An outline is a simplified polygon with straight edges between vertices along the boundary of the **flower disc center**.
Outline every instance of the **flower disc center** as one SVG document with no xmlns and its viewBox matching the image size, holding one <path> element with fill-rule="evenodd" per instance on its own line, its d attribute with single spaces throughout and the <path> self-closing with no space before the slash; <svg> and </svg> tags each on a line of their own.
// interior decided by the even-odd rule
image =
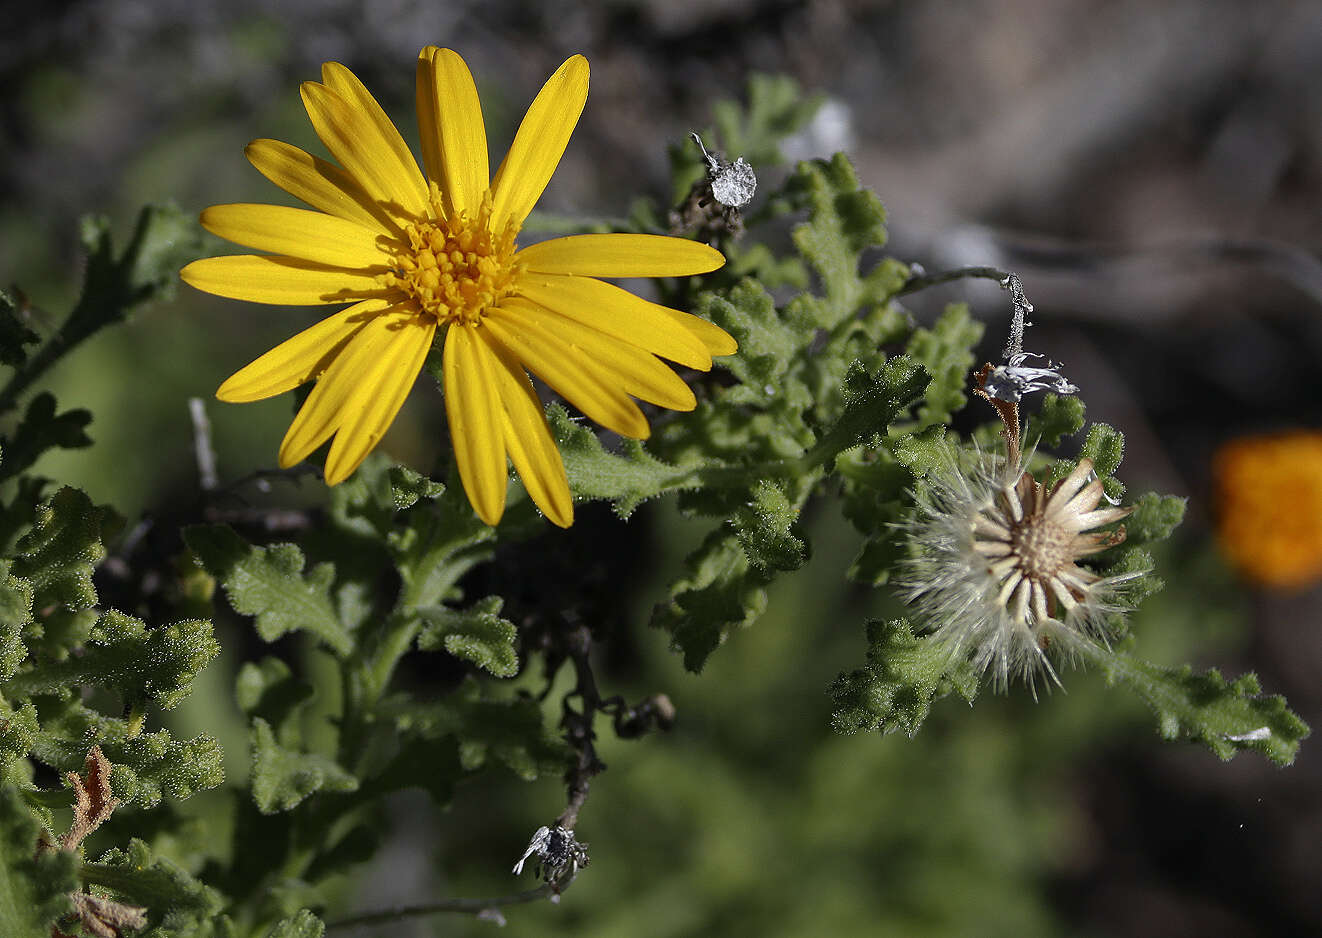
<svg viewBox="0 0 1322 938">
<path fill-rule="evenodd" d="M 485 310 L 499 302 L 509 287 L 514 272 L 511 260 L 514 252 L 513 232 L 498 236 L 491 231 L 489 206 L 485 203 L 475 219 L 461 212 L 452 217 L 421 220 L 405 229 L 407 244 L 400 244 L 392 270 L 385 275 L 386 285 L 402 291 L 416 301 L 422 312 L 432 314 L 440 325 L 460 321 L 477 324 Z"/>
<path fill-rule="evenodd" d="M 1018 565 L 1026 577 L 1043 582 L 1050 580 L 1063 567 L 1073 561 L 1070 552 L 1072 538 L 1071 532 L 1042 515 L 1029 515 L 1013 528 L 1011 534 L 1011 543 L 1019 560 Z"/>
</svg>

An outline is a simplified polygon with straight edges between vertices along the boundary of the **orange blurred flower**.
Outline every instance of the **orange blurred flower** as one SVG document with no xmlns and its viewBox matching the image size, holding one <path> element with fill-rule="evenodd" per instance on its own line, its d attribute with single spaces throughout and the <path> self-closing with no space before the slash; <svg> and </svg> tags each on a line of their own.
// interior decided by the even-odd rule
<svg viewBox="0 0 1322 938">
<path fill-rule="evenodd" d="M 1224 553 L 1245 576 L 1263 585 L 1280 588 L 1303 588 L 1322 578 L 1322 432 L 1299 430 L 1234 439 L 1220 448 L 1213 463 L 1219 513 L 1218 534 Z"/>
</svg>

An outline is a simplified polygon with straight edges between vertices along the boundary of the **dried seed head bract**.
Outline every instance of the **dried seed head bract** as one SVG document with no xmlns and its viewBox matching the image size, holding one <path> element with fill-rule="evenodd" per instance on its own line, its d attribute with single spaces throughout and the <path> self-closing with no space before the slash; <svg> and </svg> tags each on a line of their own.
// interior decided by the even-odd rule
<svg viewBox="0 0 1322 938">
<path fill-rule="evenodd" d="M 937 641 L 947 644 L 953 657 L 969 657 L 978 673 L 991 671 L 996 685 L 1003 689 L 1014 676 L 1031 684 L 1039 671 L 1059 683 L 1046 651 L 1055 646 L 1067 654 L 1078 641 L 1105 642 L 1108 617 L 1123 611 L 1117 588 L 1136 573 L 1106 578 L 1078 562 L 1124 540 L 1124 529 L 1096 530 L 1128 516 L 1131 508 L 1097 507 L 1103 496 L 1102 482 L 1092 475 L 1092 462 L 1084 458 L 1067 477 L 1049 486 L 1036 480 L 1019 462 L 1009 463 L 987 454 L 964 454 L 972 466 L 960 466 L 961 454 L 951 449 L 943 467 L 930 475 L 917 493 L 914 517 L 906 527 L 912 549 L 901 580 L 902 592 Z"/>
<path fill-rule="evenodd" d="M 751 201 L 756 191 L 757 179 L 752 166 L 740 156 L 733 162 L 728 161 L 718 152 L 709 152 L 696 132 L 689 135 L 695 141 L 706 163 L 706 175 L 693 184 L 684 202 L 670 214 L 671 233 L 675 235 L 696 227 L 698 238 L 711 241 L 722 235 L 737 238 L 744 232 L 741 209 Z"/>
<path fill-rule="evenodd" d="M 1106 644 L 1108 618 L 1123 611 L 1119 587 L 1138 573 L 1103 576 L 1079 562 L 1125 540 L 1124 528 L 1099 530 L 1126 517 L 1133 509 L 1099 505 L 1106 496 L 1091 460 L 1084 457 L 1066 477 L 1052 484 L 1041 482 L 1028 471 L 1021 444 L 1018 402 L 1028 391 L 1048 389 L 1066 394 L 1078 390 L 1055 369 L 1024 368 L 1023 334 L 1031 307 L 1015 274 L 1000 281 L 1011 294 L 1015 311 L 1003 366 L 986 365 L 975 374 L 975 393 L 993 406 L 1002 420 L 1006 445 L 1005 457 L 948 447 L 939 465 L 916 490 L 914 513 L 906 526 L 911 552 L 900 580 L 901 590 L 935 640 L 948 645 L 952 657 L 969 659 L 979 674 L 991 671 L 996 685 L 1004 689 L 1014 676 L 1033 686 L 1038 672 L 1059 683 L 1046 651 L 1055 648 L 1069 655 L 1084 642 Z"/>
</svg>

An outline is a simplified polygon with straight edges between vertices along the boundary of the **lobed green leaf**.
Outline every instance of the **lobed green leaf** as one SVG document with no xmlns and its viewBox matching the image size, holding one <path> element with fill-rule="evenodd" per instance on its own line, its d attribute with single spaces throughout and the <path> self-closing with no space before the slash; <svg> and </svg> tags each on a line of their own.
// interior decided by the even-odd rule
<svg viewBox="0 0 1322 938">
<path fill-rule="evenodd" d="M 1229 682 L 1215 669 L 1195 674 L 1190 666 L 1164 667 L 1118 652 L 1097 651 L 1090 654 L 1112 684 L 1123 683 L 1144 699 L 1157 717 L 1159 731 L 1166 740 L 1187 739 L 1204 744 L 1223 761 L 1246 749 L 1256 751 L 1281 767 L 1293 763 L 1300 742 L 1310 734 L 1310 727 L 1287 707 L 1284 697 L 1263 695 L 1256 675 L 1249 673 Z"/>
<path fill-rule="evenodd" d="M 67 686 L 80 685 L 107 687 L 120 693 L 126 701 L 152 700 L 165 709 L 173 708 L 189 695 L 193 679 L 219 651 L 210 623 L 202 620 L 187 620 L 149 630 L 140 620 L 112 610 L 101 615 L 91 630 L 83 653 L 59 661 L 47 662 L 14 678 L 8 688 L 19 694 L 48 693 Z"/>
<path fill-rule="evenodd" d="M 18 555 L 11 572 L 30 581 L 34 590 L 34 602 L 37 608 L 58 605 L 74 611 L 88 609 L 97 603 L 97 595 L 93 582 L 93 572 L 107 554 L 101 540 L 103 523 L 111 516 L 109 510 L 93 505 L 85 493 L 66 486 L 35 510 L 33 528 L 17 542 Z"/>
<path fill-rule="evenodd" d="M 11 435 L 3 439 L 3 460 L 0 464 L 0 480 L 11 478 L 27 470 L 48 450 L 57 448 L 72 449 L 90 446 L 93 442 L 84 431 L 92 419 L 91 413 L 83 408 L 56 414 L 56 399 L 48 392 L 42 392 L 31 400 L 21 422 Z"/>
<path fill-rule="evenodd" d="M 864 668 L 839 675 L 828 690 L 835 705 L 831 723 L 838 733 L 852 733 L 877 730 L 883 733 L 901 731 L 912 738 L 928 716 L 933 700 L 955 691 L 971 703 L 977 692 L 978 676 L 959 661 L 952 660 L 948 648 L 915 634 L 907 621 L 900 619 L 891 621 L 871 620 L 867 623 L 868 665 Z"/>
<path fill-rule="evenodd" d="M 262 814 L 271 814 L 290 810 L 318 791 L 335 792 L 352 792 L 358 789 L 358 780 L 331 759 L 318 754 L 291 750 L 279 745 L 271 726 L 263 718 L 253 718 L 250 739 L 252 759 L 252 774 L 251 781 L 253 800 Z"/>
<path fill-rule="evenodd" d="M 318 564 L 304 575 L 305 558 L 301 550 L 293 544 L 279 544 L 268 547 L 250 545 L 227 525 L 191 526 L 184 531 L 184 540 L 207 571 L 219 580 L 233 608 L 241 614 L 254 616 L 256 630 L 263 640 L 272 642 L 289 632 L 302 630 L 311 633 L 340 655 L 347 655 L 353 646 L 353 639 L 341 621 L 331 594 L 336 572 L 330 564 Z"/>
<path fill-rule="evenodd" d="M 211 934 L 210 926 L 223 908 L 223 899 L 220 893 L 195 878 L 168 857 L 154 856 L 148 844 L 134 837 L 126 849 L 114 848 L 103 854 L 96 862 L 83 864 L 80 873 L 86 882 L 108 889 L 125 901 L 147 909 L 148 926 L 141 938 L 171 938 L 183 934 Z"/>
<path fill-rule="evenodd" d="M 518 632 L 514 624 L 498 615 L 504 601 L 499 596 L 489 596 L 462 610 L 439 606 L 421 608 L 416 611 L 424 623 L 418 637 L 418 647 L 425 651 L 443 649 L 454 656 L 471 662 L 499 677 L 513 677 L 518 671 L 518 658 L 515 648 Z"/>
<path fill-rule="evenodd" d="M 42 826 L 32 814 L 19 792 L 8 784 L 0 787 L 0 934 L 16 938 L 48 936 L 56 920 L 72 910 L 69 894 L 79 888 L 76 857 L 70 852 L 54 849 L 39 849 L 38 844 Z"/>
<path fill-rule="evenodd" d="M 526 781 L 564 773 L 570 751 L 562 739 L 545 725 L 539 703 L 529 697 L 499 698 L 485 696 L 479 683 L 471 676 L 441 701 L 425 702 L 394 698 L 384 708 L 404 737 L 418 738 L 432 744 L 441 739 L 452 739 L 457 742 L 461 768 L 467 772 L 475 772 L 494 759 Z"/>
</svg>

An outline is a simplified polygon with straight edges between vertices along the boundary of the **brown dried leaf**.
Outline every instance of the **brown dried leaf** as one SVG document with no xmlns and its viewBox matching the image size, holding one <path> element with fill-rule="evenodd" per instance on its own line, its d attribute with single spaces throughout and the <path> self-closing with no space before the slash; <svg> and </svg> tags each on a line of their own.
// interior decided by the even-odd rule
<svg viewBox="0 0 1322 938">
<path fill-rule="evenodd" d="M 75 793 L 74 816 L 70 829 L 61 839 L 60 846 L 66 850 L 74 850 L 111 815 L 120 802 L 111 794 L 110 777 L 112 765 L 97 745 L 87 753 L 84 769 L 85 778 L 73 772 L 65 773 Z"/>
<path fill-rule="evenodd" d="M 125 930 L 136 930 L 146 926 L 146 908 L 128 905 L 105 897 L 82 893 L 74 893 L 71 897 L 80 920 L 85 929 L 96 938 L 121 938 Z M 51 938 L 64 938 L 57 930 Z"/>
</svg>

